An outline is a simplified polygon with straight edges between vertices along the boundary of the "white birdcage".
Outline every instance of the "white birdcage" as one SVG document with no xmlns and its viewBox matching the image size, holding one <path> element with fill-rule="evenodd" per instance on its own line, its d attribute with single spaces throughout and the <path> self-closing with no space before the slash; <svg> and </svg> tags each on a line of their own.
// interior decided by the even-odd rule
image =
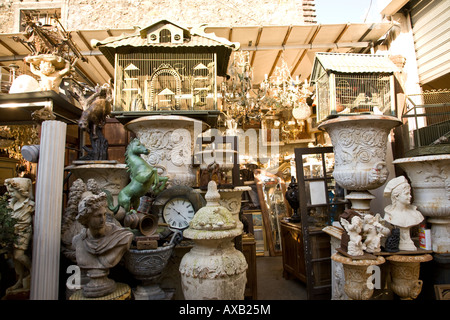
<svg viewBox="0 0 450 320">
<path fill-rule="evenodd" d="M 362 54 L 340 53 L 316 53 L 311 78 L 311 84 L 315 84 L 317 101 L 317 121 L 320 122 L 331 116 L 342 115 L 367 113 L 376 114 L 395 115 L 394 82 L 394 74 L 398 69 L 392 61 L 387 57 L 382 55 Z"/>
<path fill-rule="evenodd" d="M 218 114 L 217 99 L 217 76 L 226 77 L 230 53 L 239 47 L 239 43 L 233 43 L 225 39 L 204 32 L 204 27 L 187 29 L 167 20 L 162 20 L 142 29 L 137 29 L 134 33 L 92 41 L 92 45 L 100 50 L 115 68 L 113 114 L 119 121 L 128 121 L 133 118 L 164 112 L 172 114 L 182 114 L 188 116 L 198 114 L 208 113 L 207 118 L 211 113 Z"/>
</svg>

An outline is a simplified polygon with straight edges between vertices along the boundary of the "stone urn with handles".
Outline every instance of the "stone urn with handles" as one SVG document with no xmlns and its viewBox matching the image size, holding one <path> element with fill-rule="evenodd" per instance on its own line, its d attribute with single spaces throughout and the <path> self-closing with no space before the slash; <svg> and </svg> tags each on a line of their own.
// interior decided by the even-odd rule
<svg viewBox="0 0 450 320">
<path fill-rule="evenodd" d="M 327 120 L 320 124 L 318 128 L 325 131 L 329 134 L 334 149 L 335 161 L 335 167 L 333 173 L 336 182 L 342 187 L 352 192 L 346 197 L 352 202 L 352 209 L 364 214 L 370 211 L 370 202 L 374 197 L 369 190 L 378 188 L 384 184 L 388 178 L 389 172 L 386 163 L 386 159 L 388 136 L 391 129 L 401 124 L 401 121 L 395 117 L 382 115 L 356 115 L 352 116 L 341 116 Z"/>
</svg>

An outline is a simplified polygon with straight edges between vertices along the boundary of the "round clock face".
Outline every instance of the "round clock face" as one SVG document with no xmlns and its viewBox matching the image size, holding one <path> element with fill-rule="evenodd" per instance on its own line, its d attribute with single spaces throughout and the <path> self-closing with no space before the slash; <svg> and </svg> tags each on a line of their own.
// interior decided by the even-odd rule
<svg viewBox="0 0 450 320">
<path fill-rule="evenodd" d="M 182 230 L 188 227 L 190 222 L 194 216 L 195 212 L 193 204 L 187 199 L 182 197 L 176 197 L 169 200 L 165 205 L 163 211 L 163 217 L 165 221 L 169 226 L 171 228 Z"/>
</svg>

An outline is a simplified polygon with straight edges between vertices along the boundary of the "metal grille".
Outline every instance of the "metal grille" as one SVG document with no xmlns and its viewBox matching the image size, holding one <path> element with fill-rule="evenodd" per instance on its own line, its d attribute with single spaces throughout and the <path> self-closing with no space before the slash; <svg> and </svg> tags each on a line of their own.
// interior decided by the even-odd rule
<svg viewBox="0 0 450 320">
<path fill-rule="evenodd" d="M 391 115 L 392 111 L 391 98 L 391 75 L 375 73 L 367 74 L 357 73 L 359 74 L 336 74 L 324 75 L 317 80 L 318 108 L 318 121 L 322 121 L 330 115 L 343 114 L 341 115 L 365 113 Z"/>
<path fill-rule="evenodd" d="M 336 74 L 335 80 L 336 86 L 336 111 L 344 113 L 360 113 L 364 112 L 377 113 L 385 113 L 389 114 L 391 105 L 390 104 L 390 75 L 370 74 L 358 74 L 346 75 Z"/>
<path fill-rule="evenodd" d="M 133 111 L 131 112 L 166 110 L 216 110 L 217 95 L 216 90 L 216 57 L 215 53 L 207 54 L 185 53 L 133 53 L 131 54 L 116 54 L 115 72 L 115 90 L 114 111 Z"/>
<path fill-rule="evenodd" d="M 446 145 L 450 144 L 450 89 L 426 91 L 420 94 L 412 94 L 407 96 L 406 107 L 405 111 L 401 117 L 406 120 L 403 126 L 404 134 L 407 135 L 407 141 L 409 141 L 409 150 L 422 147 L 437 145 Z"/>
</svg>

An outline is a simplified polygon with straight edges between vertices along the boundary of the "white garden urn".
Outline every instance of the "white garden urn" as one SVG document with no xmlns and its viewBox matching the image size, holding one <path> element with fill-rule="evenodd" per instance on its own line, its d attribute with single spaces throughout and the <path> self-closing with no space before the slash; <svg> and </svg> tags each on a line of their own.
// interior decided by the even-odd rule
<svg viewBox="0 0 450 320">
<path fill-rule="evenodd" d="M 208 185 L 208 191 L 205 197 L 207 204 L 196 213 L 189 226 L 183 233 L 184 237 L 192 239 L 195 243 L 193 248 L 182 258 L 179 269 L 181 273 L 181 281 L 184 297 L 188 300 L 243 300 L 246 282 L 246 271 L 248 267 L 246 260 L 242 252 L 236 249 L 232 240 L 243 233 L 243 224 L 235 220 L 229 210 L 219 204 L 220 196 L 217 190 L 217 184 L 211 180 Z"/>
<path fill-rule="evenodd" d="M 195 186 L 197 178 L 196 170 L 193 166 L 193 152 L 197 137 L 210 126 L 202 121 L 182 116 L 172 115 L 153 115 L 138 118 L 129 122 L 124 127 L 134 133 L 143 145 L 150 151 L 148 155 L 142 155 L 142 158 L 147 161 L 150 165 L 158 169 L 158 175 L 169 177 L 168 187 L 175 185 Z"/>
<path fill-rule="evenodd" d="M 427 217 L 427 222 L 431 224 L 431 235 L 432 249 L 434 252 L 443 254 L 450 253 L 450 154 L 443 154 L 441 155 L 430 155 L 396 159 L 393 164 L 400 166 L 406 173 L 411 183 L 413 202 L 412 202 L 423 215 Z"/>
<path fill-rule="evenodd" d="M 353 116 L 340 116 L 323 122 L 318 128 L 325 131 L 329 134 L 334 149 L 335 161 L 335 167 L 333 173 L 336 182 L 342 187 L 351 192 L 346 198 L 352 201 L 352 209 L 364 214 L 370 212 L 370 202 L 374 197 L 368 190 L 375 189 L 383 185 L 387 180 L 389 173 L 386 162 L 386 158 L 388 137 L 391 129 L 401 124 L 401 121 L 395 117 L 380 115 L 355 115 Z"/>
</svg>

